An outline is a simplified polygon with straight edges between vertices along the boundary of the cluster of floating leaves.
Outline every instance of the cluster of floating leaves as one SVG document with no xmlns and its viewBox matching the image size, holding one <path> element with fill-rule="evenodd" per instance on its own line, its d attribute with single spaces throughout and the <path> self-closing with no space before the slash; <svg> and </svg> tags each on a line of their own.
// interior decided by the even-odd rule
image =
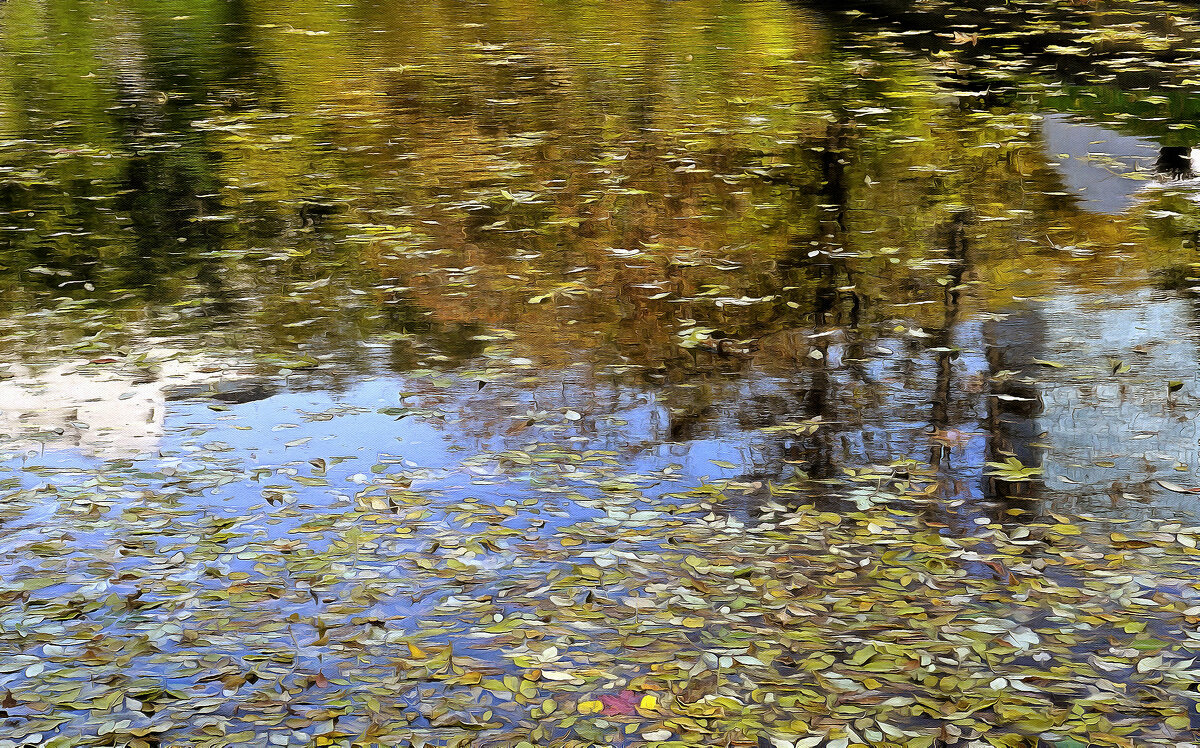
<svg viewBox="0 0 1200 748">
<path fill-rule="evenodd" d="M 305 504 L 267 468 L 252 476 L 221 460 L 222 445 L 149 473 L 132 464 L 73 482 L 44 467 L 45 483 L 22 489 L 10 478 L 3 506 L 9 568 L 0 587 L 0 688 L 6 746 L 160 745 L 756 746 L 1111 745 L 1175 745 L 1190 729 L 1195 697 L 1200 529 L 1176 525 L 1098 535 L 1062 516 L 1012 527 L 980 520 L 970 536 L 947 534 L 921 481 L 862 483 L 872 500 L 841 514 L 797 501 L 802 484 L 686 483 L 672 471 L 627 475 L 618 454 L 531 443 L 526 449 L 471 456 L 446 477 L 400 463 L 323 488 L 332 503 Z M 228 512 L 208 499 L 222 484 L 261 479 L 264 504 Z M 45 530 L 44 511 L 55 504 L 75 529 Z M 732 511 L 749 492 L 761 494 L 753 517 Z M 302 485 L 323 485 L 326 464 L 314 462 Z M 467 491 L 434 489 L 455 477 Z"/>
</svg>

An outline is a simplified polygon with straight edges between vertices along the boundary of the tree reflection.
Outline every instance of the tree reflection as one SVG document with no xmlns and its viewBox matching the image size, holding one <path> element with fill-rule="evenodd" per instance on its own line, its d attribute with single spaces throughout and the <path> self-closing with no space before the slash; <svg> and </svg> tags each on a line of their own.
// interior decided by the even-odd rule
<svg viewBox="0 0 1200 748">
<path fill-rule="evenodd" d="M 779 4 L 770 13 L 713 2 L 696 7 L 630 2 L 611 9 L 508 2 L 453 2 L 400 9 L 373 4 L 227 2 L 115 3 L 94 12 L 70 0 L 9 0 L 4 13 L 30 23 L 5 27 L 3 59 L 17 81 L 0 92 L 8 141 L 0 146 L 0 291 L 11 320 L 4 344 L 26 356 L 42 355 L 59 330 L 124 348 L 155 337 L 319 364 L 314 387 L 378 373 L 465 368 L 480 378 L 531 360 L 543 381 L 569 380 L 577 364 L 656 403 L 655 439 L 679 447 L 733 433 L 760 441 L 746 475 L 785 480 L 798 466 L 812 480 L 840 479 L 847 468 L 919 458 L 946 481 L 945 502 L 1034 494 L 1029 486 L 982 479 L 983 463 L 1010 456 L 1038 465 L 1038 391 L 1027 371 L 1046 346 L 1046 316 L 1032 298 L 1119 274 L 1102 259 L 1085 269 L 1050 248 L 1086 242 L 1136 245 L 1121 262 L 1145 271 L 1179 261 L 1170 236 L 1134 234 L 1128 223 L 1100 229 L 1067 191 L 1030 106 L 1020 96 L 976 95 L 941 86 L 944 67 L 885 34 L 847 31 L 835 39 L 810 9 Z M 757 433 L 795 420 L 822 424 L 809 434 Z M 42 328 L 20 319 L 60 308 Z"/>
</svg>

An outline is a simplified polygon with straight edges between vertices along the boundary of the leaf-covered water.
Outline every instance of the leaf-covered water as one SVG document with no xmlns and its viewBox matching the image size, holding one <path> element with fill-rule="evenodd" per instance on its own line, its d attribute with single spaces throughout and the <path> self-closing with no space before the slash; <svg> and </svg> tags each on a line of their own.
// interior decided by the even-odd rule
<svg viewBox="0 0 1200 748">
<path fill-rule="evenodd" d="M 1197 193 L 1186 150 L 1195 145 L 1196 10 L 1161 2 L 863 5 L 853 9 L 771 1 L 271 4 L 248 0 L 9 1 L 0 6 L 0 482 L 0 746 L 367 745 L 1181 745 L 1195 734 L 1197 411 Z"/>
</svg>

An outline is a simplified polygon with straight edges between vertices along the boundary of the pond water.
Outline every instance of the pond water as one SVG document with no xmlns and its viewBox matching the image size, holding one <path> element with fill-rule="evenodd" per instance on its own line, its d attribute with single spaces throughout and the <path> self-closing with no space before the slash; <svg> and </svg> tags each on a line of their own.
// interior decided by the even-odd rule
<svg viewBox="0 0 1200 748">
<path fill-rule="evenodd" d="M 1155 482 L 1185 485 L 1197 466 L 1191 272 L 1195 185 L 1153 176 L 1158 149 L 1195 127 L 1171 109 L 1183 87 L 1080 86 L 1028 72 L 966 92 L 917 44 L 802 6 L 773 3 L 632 6 L 633 21 L 593 8 L 445 5 L 395 13 L 371 5 L 275 9 L 221 2 L 83 12 L 82 6 L 13 4 L 6 8 L 2 215 L 4 334 L 10 367 L 2 398 L 13 463 L 45 457 L 95 469 L 111 459 L 155 458 L 191 428 L 252 427 L 234 448 L 247 468 L 304 432 L 266 428 L 292 420 L 302 391 L 372 413 L 336 419 L 350 440 L 385 407 L 427 406 L 400 398 L 415 378 L 444 382 L 435 404 L 454 413 L 415 417 L 461 451 L 434 459 L 441 468 L 488 445 L 519 446 L 570 410 L 580 417 L 549 437 L 595 440 L 649 463 L 680 461 L 686 475 L 761 480 L 838 477 L 843 469 L 933 458 L 952 490 L 981 507 L 1012 488 L 983 477 L 984 463 L 1014 456 L 1046 471 L 1022 496 L 1117 518 L 1191 514 L 1194 499 Z M 410 428 L 401 422 L 352 450 L 370 465 Z M 824 424 L 806 439 L 761 430 L 816 417 Z M 198 417 L 194 405 L 235 390 L 227 416 Z M 320 440 L 295 457 L 323 456 Z"/>
<path fill-rule="evenodd" d="M 395 559 L 445 555 L 499 599 L 511 585 L 556 567 L 517 550 L 582 522 L 658 522 L 695 512 L 736 527 L 771 521 L 780 495 L 836 512 L 868 509 L 899 483 L 933 497 L 925 518 L 950 538 L 1066 514 L 1105 530 L 1130 520 L 1191 523 L 1199 512 L 1200 179 L 1155 172 L 1160 149 L 1197 146 L 1194 12 L 1160 3 L 1037 4 L 1021 17 L 894 14 L 885 2 L 850 11 L 771 0 L 431 3 L 9 0 L 0 7 L 0 434 L 4 596 L 44 595 L 53 614 L 0 620 L 16 639 L 0 672 L 13 743 L 74 745 L 65 736 L 163 746 L 220 734 L 227 744 L 300 744 L 364 730 L 366 723 L 281 711 L 288 735 L 238 723 L 246 668 L 286 665 L 323 689 L 361 653 L 321 650 L 330 602 L 384 582 L 393 586 L 355 601 L 355 620 L 386 620 L 402 642 L 426 621 L 475 609 L 440 577 L 407 576 Z M 172 670 L 172 655 L 134 656 L 120 694 L 139 704 L 99 725 L 81 705 L 111 692 L 68 668 L 130 663 L 117 645 L 86 644 L 96 634 L 170 653 L 196 645 L 187 620 L 202 621 L 208 648 Z M 238 603 L 228 584 L 261 577 L 278 583 Z M 47 662 L 62 672 L 56 700 L 33 684 Z M 202 713 L 140 708 L 172 693 Z M 609 552 L 586 536 L 575 539 L 582 559 Z M 26 628 L 43 643 L 63 637 L 70 652 L 31 647 Z M 260 625 L 303 617 L 306 633 Z M 407 721 L 433 730 L 440 714 Z M 341 563 L 358 572 L 331 583 Z M 627 548 L 658 547 L 648 535 Z M 696 498 L 716 486 L 723 500 Z"/>
</svg>

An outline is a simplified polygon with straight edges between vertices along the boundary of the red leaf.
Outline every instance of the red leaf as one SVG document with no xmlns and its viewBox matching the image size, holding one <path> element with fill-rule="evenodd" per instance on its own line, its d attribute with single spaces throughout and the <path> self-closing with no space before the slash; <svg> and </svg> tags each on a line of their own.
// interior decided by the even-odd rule
<svg viewBox="0 0 1200 748">
<path fill-rule="evenodd" d="M 602 695 L 597 698 L 604 704 L 603 715 L 607 716 L 636 714 L 636 707 L 640 701 L 641 694 L 627 689 L 616 695 Z"/>
</svg>

